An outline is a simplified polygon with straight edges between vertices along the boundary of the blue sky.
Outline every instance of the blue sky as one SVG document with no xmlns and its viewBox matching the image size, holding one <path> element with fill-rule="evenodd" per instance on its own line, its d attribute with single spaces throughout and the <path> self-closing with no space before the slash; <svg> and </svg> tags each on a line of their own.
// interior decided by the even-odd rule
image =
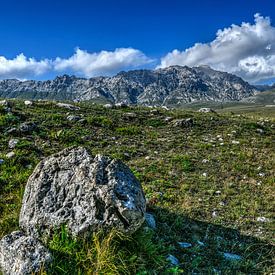
<svg viewBox="0 0 275 275">
<path fill-rule="evenodd" d="M 14 77 L 23 79 L 27 78 L 42 79 L 51 78 L 58 74 L 69 73 L 87 77 L 102 74 L 111 75 L 122 69 L 149 68 L 162 67 L 175 64 L 184 65 L 199 65 L 204 62 L 216 68 L 235 73 L 252 82 L 271 81 L 275 76 L 275 57 L 273 62 L 273 51 L 275 47 L 275 38 L 265 41 L 266 45 L 261 44 L 258 36 L 259 47 L 271 47 L 268 54 L 254 48 L 252 55 L 236 52 L 240 59 L 233 64 L 227 65 L 227 61 L 216 60 L 215 56 L 210 60 L 203 58 L 199 60 L 194 60 L 193 56 L 201 55 L 201 50 L 193 49 L 186 57 L 185 50 L 194 47 L 195 43 L 201 43 L 207 45 L 217 38 L 216 32 L 228 28 L 233 24 L 240 26 L 244 22 L 257 25 L 254 15 L 258 13 L 264 21 L 269 17 L 269 26 L 264 26 L 266 31 L 265 36 L 271 31 L 272 36 L 274 28 L 272 21 L 275 17 L 275 0 L 269 0 L 199 0 L 150 0 L 129 1 L 123 0 L 105 0 L 97 1 L 79 0 L 75 1 L 69 0 L 28 0 L 1 1 L 0 32 L 0 78 Z M 242 62 L 246 65 L 249 60 L 249 74 L 243 66 L 237 68 L 234 64 Z M 257 66 L 251 71 L 251 66 L 257 64 L 261 72 L 257 74 Z M 17 60 L 16 57 L 22 53 L 25 58 Z M 176 48 L 180 53 L 172 53 Z M 254 35 L 250 40 L 255 43 Z M 52 65 L 58 58 L 57 65 Z M 266 61 L 264 72 L 262 66 Z M 264 25 L 266 21 L 258 23 Z M 81 49 L 77 55 L 77 48 Z M 239 45 L 234 45 L 234 50 Z M 221 67 L 218 63 L 224 63 Z"/>
</svg>

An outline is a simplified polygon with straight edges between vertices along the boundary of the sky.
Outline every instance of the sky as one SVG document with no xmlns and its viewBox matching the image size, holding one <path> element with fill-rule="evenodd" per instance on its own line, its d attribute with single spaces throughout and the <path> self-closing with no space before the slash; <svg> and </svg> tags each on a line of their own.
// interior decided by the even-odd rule
<svg viewBox="0 0 275 275">
<path fill-rule="evenodd" d="M 275 23 L 275 0 L 269 0 L 127 0 L 30 0 L 0 0 L 0 79 L 13 78 L 22 79 L 51 79 L 58 75 L 71 74 L 86 78 L 102 75 L 113 75 L 122 70 L 141 69 L 156 69 L 174 65 L 191 66 L 208 65 L 215 69 L 232 73 L 240 76 L 251 83 L 273 83 L 275 79 Z"/>
</svg>

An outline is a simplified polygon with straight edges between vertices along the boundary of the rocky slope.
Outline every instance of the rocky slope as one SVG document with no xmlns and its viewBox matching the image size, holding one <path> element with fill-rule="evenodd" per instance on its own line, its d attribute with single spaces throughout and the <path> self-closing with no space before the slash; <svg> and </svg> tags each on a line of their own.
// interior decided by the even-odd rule
<svg viewBox="0 0 275 275">
<path fill-rule="evenodd" d="M 178 105 L 189 102 L 200 101 L 232 101 L 239 100 L 254 95 L 256 89 L 240 78 L 234 75 L 228 73 L 216 71 L 207 66 L 203 66 L 191 68 L 186 66 L 172 66 L 167 68 L 154 70 L 138 70 L 125 72 L 121 72 L 112 77 L 97 77 L 88 79 L 65 75 L 58 77 L 53 80 L 43 81 L 21 81 L 12 79 L 0 81 L 0 97 L 7 98 L 42 99 L 69 100 L 90 100 L 115 103 L 122 102 L 129 104 L 150 105 Z"/>
</svg>

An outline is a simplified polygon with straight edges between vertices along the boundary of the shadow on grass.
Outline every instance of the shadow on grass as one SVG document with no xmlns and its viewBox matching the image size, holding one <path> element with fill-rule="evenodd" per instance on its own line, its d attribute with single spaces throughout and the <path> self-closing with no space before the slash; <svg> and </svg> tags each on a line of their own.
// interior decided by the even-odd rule
<svg viewBox="0 0 275 275">
<path fill-rule="evenodd" d="M 163 242 L 166 247 L 170 247 L 170 253 L 176 257 L 180 262 L 180 267 L 184 273 L 209 274 L 257 274 L 269 273 L 273 272 L 275 251 L 272 244 L 254 237 L 243 235 L 237 230 L 226 227 L 192 219 L 185 216 L 171 212 L 166 209 L 158 207 L 153 207 L 148 211 L 155 215 L 157 222 L 157 229 L 155 233 L 155 237 Z M 225 258 L 224 253 L 238 254 L 242 260 L 230 260 Z M 186 248 L 181 248 L 178 242 L 184 242 L 189 243 L 193 246 Z"/>
</svg>

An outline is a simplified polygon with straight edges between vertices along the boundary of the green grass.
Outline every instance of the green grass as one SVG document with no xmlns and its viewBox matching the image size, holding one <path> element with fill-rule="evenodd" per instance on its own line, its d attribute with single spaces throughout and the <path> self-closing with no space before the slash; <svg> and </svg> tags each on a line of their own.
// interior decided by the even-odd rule
<svg viewBox="0 0 275 275">
<path fill-rule="evenodd" d="M 106 109 L 99 105 L 83 103 L 79 111 L 70 111 L 57 107 L 52 103 L 37 103 L 31 107 L 27 107 L 20 101 L 13 101 L 12 114 L 7 114 L 3 108 L 0 109 L 0 156 L 5 162 L 0 165 L 0 238 L 18 228 L 18 217 L 25 185 L 36 164 L 43 158 L 72 145 L 84 146 L 93 154 L 99 153 L 122 159 L 133 171 L 142 184 L 148 203 L 147 208 L 156 218 L 158 228 L 154 231 L 148 231 L 142 227 L 134 236 L 124 236 L 115 232 L 105 235 L 101 233 L 95 234 L 88 240 L 75 240 L 63 229 L 55 234 L 48 244 L 54 256 L 54 261 L 47 274 L 192 274 L 270 274 L 274 271 L 273 216 L 275 158 L 274 153 L 275 113 L 261 106 L 254 108 L 244 104 L 226 107 L 219 110 L 219 114 L 202 114 L 189 109 L 158 110 L 153 112 L 150 108 L 132 107 L 124 109 Z M 25 121 L 33 121 L 39 128 L 32 133 L 8 133 L 7 131 Z M 193 118 L 194 126 L 186 128 L 174 127 L 172 123 L 164 121 L 168 116 L 174 119 Z M 12 150 L 8 148 L 8 141 L 12 138 L 18 138 L 19 142 L 13 150 L 16 154 L 14 158 L 8 159 L 4 156 Z M 224 259 L 223 252 L 235 253 L 243 257 L 240 262 L 232 262 Z M 174 268 L 165 260 L 168 254 L 176 256 L 180 262 L 180 266 Z M 81 116 L 86 120 L 81 122 L 72 122 L 67 120 L 68 113 Z M 181 248 L 177 242 L 188 242 L 193 245 L 189 248 Z M 136 113 L 134 119 L 124 116 L 126 112 Z M 265 217 L 267 222 L 261 222 L 258 217 Z"/>
</svg>

